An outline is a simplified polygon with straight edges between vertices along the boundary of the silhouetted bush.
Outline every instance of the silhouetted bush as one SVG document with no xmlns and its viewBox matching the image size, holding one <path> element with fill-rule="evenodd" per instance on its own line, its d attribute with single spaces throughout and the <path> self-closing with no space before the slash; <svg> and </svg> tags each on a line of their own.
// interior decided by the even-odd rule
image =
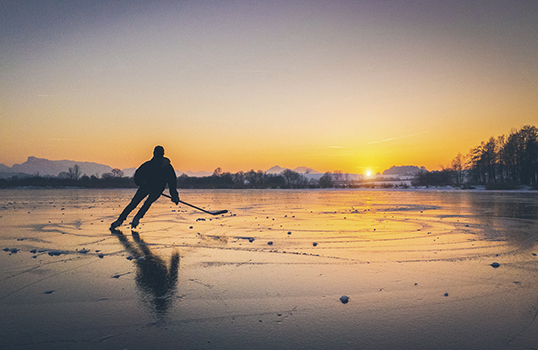
<svg viewBox="0 0 538 350">
<path fill-rule="evenodd" d="M 5 179 L 0 179 L 0 188 L 15 187 L 40 187 L 63 188 L 69 187 L 90 188 L 136 188 L 133 178 L 123 177 L 108 177 L 100 178 L 93 176 L 89 177 L 85 175 L 77 179 L 58 177 L 44 177 L 38 176 L 20 177 L 16 176 Z"/>
<path fill-rule="evenodd" d="M 430 172 L 426 171 L 420 171 L 417 176 L 412 182 L 412 186 L 444 186 L 453 185 L 452 181 L 453 177 L 452 171 L 448 170 L 444 170 L 440 171 L 434 171 Z"/>
</svg>

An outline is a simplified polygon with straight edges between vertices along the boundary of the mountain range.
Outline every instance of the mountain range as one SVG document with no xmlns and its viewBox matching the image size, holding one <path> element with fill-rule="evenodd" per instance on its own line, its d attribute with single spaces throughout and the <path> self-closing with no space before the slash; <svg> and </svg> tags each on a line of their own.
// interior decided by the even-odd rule
<svg viewBox="0 0 538 350">
<path fill-rule="evenodd" d="M 45 176 L 57 176 L 62 172 L 66 172 L 75 165 L 79 166 L 81 174 L 100 176 L 105 173 L 109 173 L 114 169 L 110 166 L 92 162 L 86 162 L 67 160 L 51 160 L 29 156 L 27 161 L 21 164 L 16 164 L 10 167 L 0 163 L 0 178 L 5 178 L 17 175 L 22 176 L 34 175 Z M 405 175 L 418 172 L 419 168 L 415 166 L 404 166 L 398 167 L 394 166 L 389 169 L 384 171 L 382 175 Z M 304 175 L 309 179 L 319 179 L 324 174 L 308 167 L 302 166 L 291 170 Z M 184 174 L 190 177 L 199 177 L 210 176 L 214 173 L 202 171 L 196 172 L 188 171 L 186 172 L 176 171 L 178 176 Z M 264 172 L 268 174 L 279 174 L 288 169 L 276 165 Z M 133 177 L 136 168 L 126 168 L 122 170 L 124 176 Z M 353 178 L 361 176 L 357 174 L 342 174 Z"/>
<path fill-rule="evenodd" d="M 1 177 L 8 177 L 18 174 L 47 176 L 57 176 L 62 172 L 67 172 L 69 168 L 74 166 L 76 163 L 80 168 L 80 172 L 89 176 L 94 175 L 99 176 L 105 173 L 111 172 L 113 168 L 109 166 L 91 162 L 82 162 L 67 160 L 52 161 L 50 160 L 29 156 L 27 161 L 21 164 L 16 164 L 10 167 L 0 163 L 0 173 L 5 176 L 0 176 Z"/>
</svg>

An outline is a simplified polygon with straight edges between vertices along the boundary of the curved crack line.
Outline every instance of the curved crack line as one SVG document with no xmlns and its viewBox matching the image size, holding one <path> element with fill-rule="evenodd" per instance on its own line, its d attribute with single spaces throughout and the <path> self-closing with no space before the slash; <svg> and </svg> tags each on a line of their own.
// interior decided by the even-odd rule
<svg viewBox="0 0 538 350">
<path fill-rule="evenodd" d="M 4 296 L 0 297 L 0 301 L 28 287 L 38 283 L 45 280 L 62 274 L 71 271 L 84 267 L 97 262 L 98 260 L 95 261 L 92 261 L 84 265 L 79 266 L 69 269 L 61 271 L 57 273 L 43 278 L 28 284 Z"/>
<path fill-rule="evenodd" d="M 507 345 L 508 345 L 518 337 L 522 334 L 526 332 L 532 325 L 536 320 L 538 316 L 538 308 L 532 320 L 525 329 L 521 331 L 521 332 L 517 334 L 509 340 L 506 344 Z"/>
</svg>

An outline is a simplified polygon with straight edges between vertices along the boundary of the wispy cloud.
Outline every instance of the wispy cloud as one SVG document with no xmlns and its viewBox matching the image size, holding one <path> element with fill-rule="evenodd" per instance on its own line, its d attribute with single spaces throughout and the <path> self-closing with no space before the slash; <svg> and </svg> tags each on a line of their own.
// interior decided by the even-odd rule
<svg viewBox="0 0 538 350">
<path fill-rule="evenodd" d="M 386 139 L 377 141 L 370 142 L 367 144 L 374 144 L 387 142 L 399 139 L 401 139 L 416 136 L 424 134 L 429 133 L 429 131 L 426 131 L 424 132 L 412 134 L 396 137 Z"/>
<path fill-rule="evenodd" d="M 335 157 L 348 156 L 356 154 L 352 152 L 352 153 L 336 154 L 331 156 Z"/>
</svg>

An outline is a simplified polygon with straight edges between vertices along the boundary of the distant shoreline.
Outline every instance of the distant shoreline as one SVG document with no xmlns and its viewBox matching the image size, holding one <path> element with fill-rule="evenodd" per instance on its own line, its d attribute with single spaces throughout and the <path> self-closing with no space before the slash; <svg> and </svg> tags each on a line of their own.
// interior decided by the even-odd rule
<svg viewBox="0 0 538 350">
<path fill-rule="evenodd" d="M 236 191 L 409 191 L 426 192 L 430 191 L 435 192 L 483 192 L 492 193 L 496 192 L 505 193 L 534 193 L 538 194 L 538 190 L 527 186 L 516 189 L 486 189 L 485 186 L 476 186 L 476 188 L 457 188 L 449 186 L 432 186 L 428 187 L 422 186 L 410 186 L 406 188 L 394 187 L 358 187 L 336 188 L 321 188 L 317 187 L 307 188 L 178 188 L 178 191 L 213 191 L 217 190 Z M 135 190 L 137 187 L 86 187 L 68 186 L 62 187 L 26 186 L 13 186 L 9 187 L 0 187 L 0 191 L 3 190 Z"/>
</svg>

